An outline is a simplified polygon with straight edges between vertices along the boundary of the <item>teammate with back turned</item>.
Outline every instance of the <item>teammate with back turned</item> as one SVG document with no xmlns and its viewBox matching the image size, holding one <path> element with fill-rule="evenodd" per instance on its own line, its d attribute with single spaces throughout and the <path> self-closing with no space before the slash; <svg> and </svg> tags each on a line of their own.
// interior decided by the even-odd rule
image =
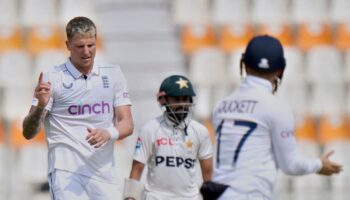
<svg viewBox="0 0 350 200">
<path fill-rule="evenodd" d="M 273 95 L 282 79 L 286 63 L 281 43 L 275 38 L 266 35 L 254 37 L 249 43 L 241 60 L 241 73 L 244 67 L 247 75 L 238 89 L 218 103 L 213 112 L 213 123 L 216 130 L 216 156 L 213 177 L 213 181 L 229 186 L 218 199 L 223 200 L 246 200 L 250 199 L 259 200 L 272 200 L 278 168 L 288 175 L 304 175 L 314 173 L 328 176 L 342 171 L 342 166 L 329 160 L 333 152 L 326 153 L 319 158 L 306 158 L 298 153 L 294 134 L 295 124 L 293 114 L 290 107 Z"/>
<path fill-rule="evenodd" d="M 173 75 L 165 79 L 161 84 L 158 95 L 158 101 L 164 112 L 162 115 L 155 118 L 146 123 L 140 130 L 134 155 L 130 179 L 126 179 L 124 189 L 124 198 L 128 200 L 137 200 L 141 199 L 146 200 L 199 200 L 200 196 L 196 181 L 196 165 L 199 161 L 202 173 L 202 177 L 205 182 L 211 180 L 212 172 L 212 146 L 208 131 L 204 126 L 191 118 L 191 108 L 193 105 L 193 98 L 195 94 L 191 83 L 186 77 L 178 75 Z M 147 165 L 148 171 L 145 187 L 142 197 L 140 197 L 142 188 L 139 181 L 145 165 Z"/>
</svg>

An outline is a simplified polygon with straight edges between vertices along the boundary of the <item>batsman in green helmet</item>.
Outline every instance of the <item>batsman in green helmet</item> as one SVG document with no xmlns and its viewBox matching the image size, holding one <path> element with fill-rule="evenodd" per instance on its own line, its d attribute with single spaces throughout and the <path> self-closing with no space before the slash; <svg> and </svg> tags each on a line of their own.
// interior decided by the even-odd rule
<svg viewBox="0 0 350 200">
<path fill-rule="evenodd" d="M 161 84 L 157 96 L 157 100 L 164 111 L 163 114 L 147 122 L 139 131 L 133 158 L 132 169 L 129 178 L 125 180 L 124 195 L 124 200 L 136 200 L 140 199 L 145 200 L 197 200 L 201 199 L 196 175 L 198 169 L 196 165 L 200 165 L 203 181 L 207 182 L 211 180 L 212 172 L 212 145 L 207 128 L 195 120 L 191 119 L 191 108 L 194 104 L 194 100 L 195 92 L 189 79 L 181 75 L 173 75 L 166 78 Z M 145 165 L 147 169 L 146 181 L 144 185 L 139 182 Z"/>
</svg>

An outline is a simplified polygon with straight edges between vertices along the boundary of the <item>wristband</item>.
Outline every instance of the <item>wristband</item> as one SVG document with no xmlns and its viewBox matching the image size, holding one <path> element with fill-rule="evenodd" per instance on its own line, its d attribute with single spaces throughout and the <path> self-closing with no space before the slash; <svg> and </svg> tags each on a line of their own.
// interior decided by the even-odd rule
<svg viewBox="0 0 350 200">
<path fill-rule="evenodd" d="M 119 133 L 117 129 L 112 125 L 113 126 L 111 126 L 108 128 L 107 129 L 108 133 L 109 132 L 111 139 L 116 140 L 119 138 Z"/>
<path fill-rule="evenodd" d="M 45 106 L 41 107 L 43 106 L 39 106 L 39 100 L 38 99 L 34 97 L 32 100 L 32 106 L 36 106 L 36 107 L 41 109 L 45 109 Z"/>
<path fill-rule="evenodd" d="M 33 106 L 37 106 L 39 102 L 37 98 L 34 97 L 32 100 L 32 104 Z"/>
<path fill-rule="evenodd" d="M 141 194 L 143 189 L 142 185 L 138 180 L 126 178 L 125 181 L 124 186 L 123 199 L 129 198 L 133 198 L 135 200 L 140 200 L 141 198 Z"/>
</svg>

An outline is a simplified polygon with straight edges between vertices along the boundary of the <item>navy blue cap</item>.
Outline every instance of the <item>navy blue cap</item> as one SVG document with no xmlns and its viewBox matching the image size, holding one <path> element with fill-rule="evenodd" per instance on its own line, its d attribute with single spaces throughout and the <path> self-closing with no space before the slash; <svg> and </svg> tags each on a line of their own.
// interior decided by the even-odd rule
<svg viewBox="0 0 350 200">
<path fill-rule="evenodd" d="M 284 69 L 286 65 L 286 61 L 285 61 L 283 48 L 279 40 L 273 37 L 266 35 L 261 36 L 257 36 L 251 39 L 247 46 L 246 50 L 242 57 L 244 64 L 258 71 L 263 72 L 272 72 L 276 71 L 280 69 Z"/>
</svg>

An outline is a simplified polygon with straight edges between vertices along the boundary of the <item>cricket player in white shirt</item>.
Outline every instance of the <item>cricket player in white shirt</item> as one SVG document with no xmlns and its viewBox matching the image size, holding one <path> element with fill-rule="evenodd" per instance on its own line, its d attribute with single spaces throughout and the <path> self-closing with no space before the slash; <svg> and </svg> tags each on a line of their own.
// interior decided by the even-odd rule
<svg viewBox="0 0 350 200">
<path fill-rule="evenodd" d="M 241 72 L 244 66 L 247 75 L 238 89 L 218 103 L 213 113 L 213 123 L 216 130 L 216 153 L 213 177 L 213 181 L 229 186 L 218 199 L 223 200 L 271 200 L 276 182 L 276 177 L 278 168 L 288 175 L 303 175 L 314 173 L 328 176 L 341 171 L 342 166 L 331 161 L 327 158 L 334 152 L 329 152 L 318 158 L 306 158 L 298 153 L 294 134 L 295 124 L 292 111 L 285 103 L 276 98 L 273 94 L 277 89 L 278 85 L 282 78 L 286 63 L 284 58 L 283 47 L 277 39 L 266 35 L 254 37 L 249 43 L 241 59 Z"/>
<path fill-rule="evenodd" d="M 128 93 L 125 79 L 119 67 L 110 65 L 101 65 L 94 62 L 96 50 L 96 28 L 94 23 L 86 17 L 75 17 L 66 26 L 67 38 L 66 44 L 70 54 L 69 59 L 64 63 L 53 68 L 45 74 L 41 73 L 35 90 L 33 103 L 29 113 L 23 121 L 23 134 L 26 139 L 32 139 L 39 131 L 43 121 L 48 145 L 48 169 L 51 200 L 104 200 L 121 199 L 122 194 L 120 184 L 118 184 L 114 158 L 114 146 L 115 140 L 124 138 L 132 134 L 133 124 Z"/>
<path fill-rule="evenodd" d="M 200 195 L 196 178 L 196 169 L 195 165 L 199 162 L 202 173 L 203 181 L 207 181 L 211 180 L 212 172 L 212 145 L 208 131 L 203 125 L 191 118 L 191 108 L 193 105 L 193 97 L 196 96 L 191 83 L 186 77 L 179 75 L 174 75 L 165 79 L 161 84 L 158 95 L 158 102 L 164 109 L 164 114 L 151 120 L 142 127 L 139 133 L 135 150 L 130 178 L 126 180 L 124 188 L 124 198 L 130 200 L 137 200 L 141 199 L 146 200 L 200 200 Z M 139 181 L 145 165 L 149 168 L 142 197 L 140 197 L 142 188 Z"/>
</svg>

